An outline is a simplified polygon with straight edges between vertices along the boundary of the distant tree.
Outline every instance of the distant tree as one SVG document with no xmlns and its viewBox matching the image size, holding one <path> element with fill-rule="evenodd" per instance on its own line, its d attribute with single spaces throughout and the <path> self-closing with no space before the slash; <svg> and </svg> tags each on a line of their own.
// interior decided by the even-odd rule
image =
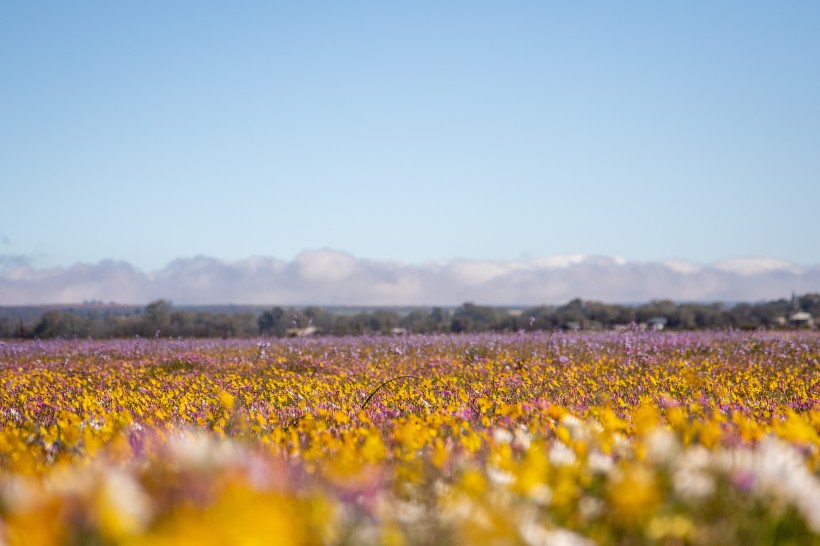
<svg viewBox="0 0 820 546">
<path fill-rule="evenodd" d="M 726 326 L 727 322 L 725 318 L 725 311 L 722 303 L 714 303 L 712 304 L 704 305 L 700 306 L 696 312 L 696 322 L 698 328 L 718 328 Z"/>
<path fill-rule="evenodd" d="M 820 318 L 820 294 L 813 293 L 815 294 L 807 294 L 798 298 L 798 303 L 800 311 L 808 312 L 816 318 Z"/>
<path fill-rule="evenodd" d="M 450 328 L 447 312 L 439 307 L 431 309 L 415 309 L 403 317 L 399 319 L 399 326 L 413 333 L 431 333 L 448 331 Z"/>
<path fill-rule="evenodd" d="M 332 330 L 334 325 L 334 316 L 318 306 L 309 306 L 303 310 L 302 315 L 305 319 L 304 326 L 313 326 L 324 332 L 328 332 Z"/>
<path fill-rule="evenodd" d="M 601 302 L 592 301 L 586 303 L 584 307 L 584 314 L 586 319 L 597 324 L 609 326 L 617 323 L 618 315 L 618 306 L 606 304 Z"/>
<path fill-rule="evenodd" d="M 582 327 L 587 318 L 585 312 L 585 304 L 580 298 L 575 298 L 566 304 L 557 308 L 556 313 L 559 318 L 559 325 L 564 328 L 568 328 L 572 326 L 578 327 Z"/>
<path fill-rule="evenodd" d="M 501 321 L 502 315 L 507 315 L 506 311 L 497 310 L 492 307 L 486 306 L 480 306 L 471 302 L 467 302 L 455 310 L 451 323 L 451 330 L 454 332 L 475 332 L 495 330 L 499 329 Z"/>
<path fill-rule="evenodd" d="M 377 322 L 378 327 L 373 329 L 375 331 L 385 333 L 390 333 L 392 329 L 398 327 L 400 318 L 399 318 L 398 314 L 392 311 L 382 310 L 377 310 L 373 315 Z"/>
<path fill-rule="evenodd" d="M 532 330 L 552 331 L 560 325 L 557 317 L 555 307 L 542 305 L 537 307 L 526 309 L 523 311 L 521 316 L 525 319 L 526 328 Z"/>
<path fill-rule="evenodd" d="M 159 332 L 169 336 L 170 333 L 171 303 L 163 299 L 159 299 L 148 304 L 144 309 L 142 322 L 143 326 L 142 330 L 142 334 L 146 336 L 152 336 Z"/>
<path fill-rule="evenodd" d="M 197 326 L 197 314 L 190 311 L 179 311 L 171 313 L 170 319 L 170 328 L 174 335 L 184 337 L 195 337 L 198 335 Z"/>
<path fill-rule="evenodd" d="M 285 311 L 280 307 L 274 307 L 273 309 L 265 311 L 260 315 L 257 321 L 259 333 L 262 335 L 270 335 L 280 337 L 285 336 L 288 326 L 285 316 Z"/>
<path fill-rule="evenodd" d="M 259 335 L 285 336 L 289 328 L 313 324 L 327 334 L 348 335 L 387 333 L 399 326 L 415 333 L 535 330 L 548 330 L 575 325 L 585 329 L 645 322 L 654 317 L 666 317 L 668 329 L 696 329 L 782 327 L 778 317 L 787 317 L 795 311 L 805 311 L 820 319 L 820 294 L 814 293 L 760 303 L 742 303 L 729 307 L 721 303 L 677 303 L 667 300 L 658 300 L 635 306 L 606 304 L 599 302 L 574 299 L 561 306 L 539 305 L 514 314 L 502 309 L 468 302 L 453 311 L 441 308 L 415 309 L 404 315 L 388 310 L 365 311 L 355 314 L 333 313 L 318 307 L 309 307 L 301 311 L 276 307 L 260 314 L 216 311 L 174 310 L 168 300 L 156 300 L 145 307 L 98 311 L 84 308 L 64 308 L 39 311 L 0 308 L 0 337 L 9 338 L 91 337 L 100 338 L 112 337 L 153 336 L 158 330 L 164 336 L 203 337 L 249 337 Z"/>
<path fill-rule="evenodd" d="M 688 304 L 684 304 L 679 307 L 677 313 L 670 321 L 669 328 L 677 328 L 690 330 L 696 328 L 697 324 L 696 318 L 697 318 L 695 306 Z"/>
<path fill-rule="evenodd" d="M 440 307 L 434 307 L 430 313 L 430 317 L 431 321 L 435 328 L 435 331 L 441 332 L 449 329 L 449 323 L 450 319 L 449 312 L 444 310 Z"/>
<path fill-rule="evenodd" d="M 12 338 L 20 336 L 20 321 L 15 319 L 14 317 L 2 316 L 0 319 L 0 338 Z"/>
<path fill-rule="evenodd" d="M 53 310 L 44 313 L 34 328 L 33 335 L 39 338 L 46 338 L 59 337 L 65 335 L 67 328 L 67 322 L 61 311 Z"/>
<path fill-rule="evenodd" d="M 430 316 L 428 311 L 425 309 L 415 309 L 406 315 L 400 318 L 399 323 L 400 327 L 405 329 L 410 332 L 417 333 L 428 333 L 431 331 L 429 321 Z"/>
</svg>

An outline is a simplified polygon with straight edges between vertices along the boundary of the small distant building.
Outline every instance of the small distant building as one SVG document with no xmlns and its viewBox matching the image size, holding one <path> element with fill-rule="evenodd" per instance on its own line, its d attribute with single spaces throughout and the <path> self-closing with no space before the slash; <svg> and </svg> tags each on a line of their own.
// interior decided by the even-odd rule
<svg viewBox="0 0 820 546">
<path fill-rule="evenodd" d="M 668 323 L 668 318 L 660 316 L 655 316 L 657 317 L 652 317 L 647 320 L 647 324 L 649 329 L 653 331 L 661 331 L 665 328 Z"/>
<path fill-rule="evenodd" d="M 811 314 L 807 312 L 800 311 L 796 312 L 789 316 L 789 325 L 796 328 L 814 328 L 814 322 L 813 318 Z"/>
<path fill-rule="evenodd" d="M 304 328 L 290 328 L 286 331 L 287 337 L 306 337 L 318 334 L 320 331 L 318 327 L 314 326 L 309 326 Z"/>
</svg>

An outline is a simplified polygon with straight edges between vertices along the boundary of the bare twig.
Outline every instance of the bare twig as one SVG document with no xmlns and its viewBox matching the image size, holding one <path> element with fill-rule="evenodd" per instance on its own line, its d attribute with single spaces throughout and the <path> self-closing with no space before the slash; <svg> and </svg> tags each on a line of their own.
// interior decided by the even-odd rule
<svg viewBox="0 0 820 546">
<path fill-rule="evenodd" d="M 364 409 L 373 396 L 381 389 L 388 384 L 394 381 L 406 378 L 421 379 L 417 376 L 411 375 L 402 375 L 387 380 L 382 383 L 372 391 L 362 404 L 361 409 Z"/>
</svg>

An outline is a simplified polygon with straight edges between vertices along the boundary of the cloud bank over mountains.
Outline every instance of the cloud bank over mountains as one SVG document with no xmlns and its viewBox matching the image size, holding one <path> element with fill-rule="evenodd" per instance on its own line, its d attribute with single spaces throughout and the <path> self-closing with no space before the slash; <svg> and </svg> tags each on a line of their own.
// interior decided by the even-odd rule
<svg viewBox="0 0 820 546">
<path fill-rule="evenodd" d="M 805 266 L 765 257 L 735 258 L 705 265 L 675 259 L 655 262 L 636 262 L 619 258 L 579 255 L 569 255 L 517 260 L 455 260 L 417 264 L 362 259 L 343 252 L 328 249 L 304 251 L 290 262 L 265 256 L 233 261 L 204 257 L 177 259 L 158 271 L 144 272 L 125 262 L 103 261 L 96 264 L 78 264 L 65 268 L 37 269 L 25 257 L 0 255 L 0 306 L 60 303 L 66 304 L 94 300 L 141 304 L 163 297 L 177 304 L 210 304 L 217 303 L 299 305 L 457 305 L 467 301 L 492 305 L 530 305 L 562 303 L 576 297 L 615 303 L 668 299 L 680 301 L 756 301 L 787 297 L 792 293 L 820 292 L 820 264 Z"/>
</svg>

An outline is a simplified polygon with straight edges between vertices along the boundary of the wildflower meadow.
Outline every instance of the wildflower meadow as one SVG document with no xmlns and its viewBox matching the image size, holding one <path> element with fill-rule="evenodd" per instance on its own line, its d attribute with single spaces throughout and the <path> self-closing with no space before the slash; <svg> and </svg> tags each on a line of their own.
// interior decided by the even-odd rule
<svg viewBox="0 0 820 546">
<path fill-rule="evenodd" d="M 820 545 L 820 334 L 809 332 L 628 332 L 527 332 L 499 334 L 297 339 L 209 340 L 168 339 L 4 341 L 0 350 L 0 546 L 98 545 L 580 545 Z"/>
</svg>

